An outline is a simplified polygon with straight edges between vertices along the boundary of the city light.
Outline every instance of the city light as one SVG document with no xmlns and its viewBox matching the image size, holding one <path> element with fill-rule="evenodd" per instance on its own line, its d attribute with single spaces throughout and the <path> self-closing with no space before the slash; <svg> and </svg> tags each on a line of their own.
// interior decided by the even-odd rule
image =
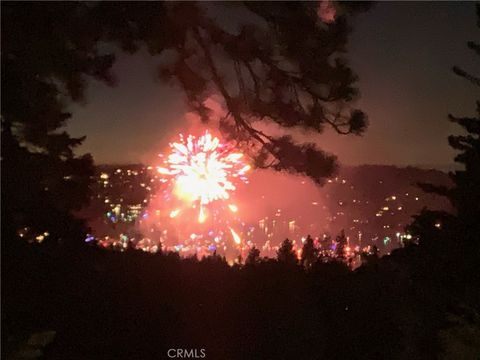
<svg viewBox="0 0 480 360">
<path fill-rule="evenodd" d="M 251 217 L 257 206 L 263 206 L 273 200 L 262 193 L 253 196 L 244 185 L 241 192 L 236 192 L 239 185 L 247 182 L 250 168 L 233 143 L 224 144 L 208 132 L 204 132 L 200 137 L 178 137 L 179 141 L 170 145 L 157 166 L 141 166 L 103 167 L 97 174 L 97 191 L 94 196 L 104 209 L 104 223 L 116 227 L 97 227 L 93 234 L 86 237 L 85 241 L 89 243 L 94 241 L 102 247 L 124 252 L 128 245 L 147 252 L 166 251 L 175 251 L 184 256 L 203 256 L 216 252 L 232 260 L 239 255 L 245 257 L 251 247 L 256 246 L 264 256 L 275 256 L 280 242 L 287 237 L 295 242 L 294 248 L 297 252 L 303 245 L 305 237 L 309 234 L 319 239 L 315 246 L 326 256 L 334 256 L 331 247 L 340 228 L 344 228 L 351 240 L 350 256 L 356 257 L 361 249 L 376 244 L 382 253 L 402 245 L 414 238 L 403 230 L 412 207 L 420 207 L 418 193 L 413 190 L 396 192 L 387 190 L 376 204 L 359 192 L 359 182 L 341 177 L 334 178 L 322 189 L 327 195 L 305 198 L 304 209 L 318 208 L 321 217 L 307 219 L 308 212 L 292 213 L 287 206 L 272 206 L 266 213 Z M 187 165 L 202 152 L 218 152 L 215 161 L 233 160 L 233 163 L 214 168 L 225 172 L 224 177 L 232 184 L 220 189 L 222 182 L 206 180 L 208 165 L 197 162 L 191 170 Z M 185 174 L 213 186 L 212 190 L 206 187 L 207 195 L 197 192 L 203 185 L 190 188 L 186 185 L 190 181 L 183 178 Z M 19 230 L 19 236 L 30 242 L 43 242 L 41 234 Z M 131 191 L 137 194 L 134 199 L 127 199 L 126 194 Z M 210 154 L 199 155 L 207 160 Z M 326 242 L 326 232 L 331 240 Z M 170 165 L 173 153 L 175 161 Z M 306 180 L 298 180 L 303 186 Z M 336 192 L 335 198 L 327 199 Z M 241 200 L 242 208 L 236 202 Z M 186 158 L 180 161 L 181 155 Z M 180 154 L 186 150 L 187 154 Z"/>
</svg>

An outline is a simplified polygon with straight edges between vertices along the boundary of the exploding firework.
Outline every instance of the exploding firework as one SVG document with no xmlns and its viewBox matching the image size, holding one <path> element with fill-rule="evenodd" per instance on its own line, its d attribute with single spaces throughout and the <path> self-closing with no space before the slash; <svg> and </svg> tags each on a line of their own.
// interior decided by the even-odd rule
<svg viewBox="0 0 480 360">
<path fill-rule="evenodd" d="M 241 209 L 235 202 L 235 192 L 238 185 L 248 182 L 247 175 L 251 167 L 245 160 L 243 154 L 231 143 L 225 143 L 208 131 L 198 137 L 193 135 L 179 136 L 179 140 L 170 144 L 169 151 L 160 155 L 161 163 L 156 169 L 156 178 L 161 184 L 159 193 L 151 204 L 149 212 L 155 215 L 151 218 L 141 220 L 141 232 L 160 240 L 165 247 L 186 255 L 191 254 L 204 255 L 214 252 L 218 252 L 235 256 L 245 251 L 250 243 L 243 239 L 246 225 L 240 219 Z"/>
<path fill-rule="evenodd" d="M 170 152 L 164 159 L 164 164 L 156 169 L 164 180 L 172 183 L 172 194 L 187 206 L 198 209 L 197 219 L 199 223 L 204 223 L 208 215 L 205 206 L 216 201 L 226 201 L 230 199 L 232 193 L 236 188 L 235 182 L 246 181 L 246 174 L 251 167 L 243 161 L 243 154 L 236 151 L 231 144 L 220 143 L 219 138 L 212 136 L 208 131 L 197 139 L 194 135 L 189 135 L 186 139 L 180 134 L 180 141 L 170 144 Z M 175 209 L 170 212 L 171 219 L 181 213 L 180 209 Z M 238 212 L 238 207 L 234 204 L 227 204 L 231 212 Z"/>
</svg>

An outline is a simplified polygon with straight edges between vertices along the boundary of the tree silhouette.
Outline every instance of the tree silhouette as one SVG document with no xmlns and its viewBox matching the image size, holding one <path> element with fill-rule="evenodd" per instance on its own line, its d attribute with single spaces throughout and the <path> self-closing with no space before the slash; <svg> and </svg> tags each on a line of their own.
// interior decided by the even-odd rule
<svg viewBox="0 0 480 360">
<path fill-rule="evenodd" d="M 480 219 L 480 101 L 477 101 L 477 117 L 460 117 L 449 115 L 449 120 L 461 126 L 465 133 L 461 135 L 451 135 L 448 139 L 450 146 L 459 152 L 454 160 L 461 165 L 461 169 L 449 174 L 453 184 L 451 187 L 428 184 L 419 184 L 424 191 L 446 197 L 451 203 L 455 211 L 451 213 L 426 209 L 414 217 L 414 222 L 406 229 L 418 239 L 418 246 L 413 243 L 396 252 L 400 256 L 406 256 L 404 270 L 408 269 L 416 287 L 421 288 L 427 295 L 423 301 L 428 302 L 428 308 L 437 307 L 437 312 L 421 321 L 436 331 L 444 349 L 440 358 L 462 357 L 467 358 L 478 352 L 478 345 L 472 339 L 478 331 L 478 323 L 472 320 L 472 313 L 465 317 L 470 320 L 462 319 L 465 314 L 465 310 L 471 307 L 474 313 L 478 311 L 478 299 L 480 279 L 478 269 L 478 263 L 480 259 L 480 248 L 479 243 L 480 225 L 478 219 Z M 454 67 L 452 72 L 469 81 L 476 89 L 480 86 L 479 78 L 458 67 Z M 468 47 L 480 56 L 480 44 L 468 41 Z M 477 24 L 480 28 L 480 5 L 476 3 Z M 442 322 L 442 327 L 438 323 L 439 318 Z M 455 316 L 455 312 L 463 316 Z"/>
<path fill-rule="evenodd" d="M 311 236 L 309 235 L 308 235 L 303 245 L 300 262 L 302 266 L 306 269 L 309 269 L 318 259 L 318 249 L 315 248 L 314 242 Z"/>
<path fill-rule="evenodd" d="M 379 251 L 377 246 L 373 244 L 371 251 L 369 252 L 361 252 L 360 256 L 361 256 L 362 265 L 373 265 L 378 263 L 379 255 L 378 256 Z"/>
<path fill-rule="evenodd" d="M 478 241 L 478 235 L 480 233 L 480 185 L 480 99 L 477 103 L 477 117 L 459 117 L 449 114 L 449 120 L 461 126 L 466 134 L 449 136 L 448 140 L 451 147 L 460 152 L 454 159 L 464 168 L 449 174 L 453 183 L 452 187 L 439 186 L 423 183 L 418 185 L 425 191 L 447 197 L 455 209 L 455 214 L 450 214 L 443 211 L 433 211 L 424 209 L 421 214 L 415 217 L 415 221 L 409 228 L 414 234 L 420 237 L 420 241 L 430 241 L 442 234 L 450 238 L 458 238 L 461 244 L 466 245 L 469 253 L 473 252 L 480 256 L 480 247 Z M 476 87 L 480 87 L 479 78 L 458 67 L 453 67 L 454 73 L 470 82 Z M 470 41 L 467 46 L 480 56 L 480 44 Z M 477 3 L 477 26 L 480 27 L 480 5 Z"/>
<path fill-rule="evenodd" d="M 190 109 L 198 114 L 204 122 L 212 121 L 215 117 L 207 100 L 216 98 L 225 111 L 215 119 L 225 136 L 234 140 L 255 160 L 257 167 L 268 167 L 305 174 L 320 183 L 336 170 L 335 157 L 320 150 L 313 144 L 299 144 L 287 133 L 276 135 L 262 127 L 262 121 L 286 130 L 297 127 L 320 133 L 327 125 L 340 134 L 361 134 L 366 126 L 366 115 L 351 105 L 359 93 L 355 86 L 357 78 L 349 67 L 344 55 L 350 31 L 347 21 L 348 16 L 367 7 L 337 4 L 342 10 L 336 21 L 327 24 L 317 15 L 318 4 L 314 2 L 288 3 L 257 3 L 249 2 L 214 6 L 222 11 L 242 11 L 234 30 L 227 30 L 222 22 L 209 15 L 209 6 L 195 2 L 133 4 L 125 3 L 114 4 L 107 2 L 92 6 L 94 14 L 105 26 L 106 38 L 118 42 L 125 51 L 133 52 L 144 44 L 152 55 L 162 54 L 168 49 L 173 60 L 162 65 L 158 71 L 163 80 L 172 80 L 183 89 Z"/>
<path fill-rule="evenodd" d="M 23 237 L 32 240 L 45 233 L 51 238 L 70 237 L 79 234 L 81 224 L 74 221 L 72 213 L 87 202 L 90 177 L 93 173 L 91 155 L 76 157 L 73 150 L 82 143 L 85 138 L 71 138 L 62 128 L 71 115 L 66 111 L 66 101 L 83 101 L 87 75 L 112 85 L 113 79 L 108 71 L 113 61 L 112 55 L 100 55 L 95 40 L 100 29 L 92 23 L 85 23 L 85 14 L 89 8 L 88 4 L 72 3 L 53 3 L 49 4 L 33 3 L 2 3 L 2 27 L 4 35 L 2 41 L 2 108 L 1 112 L 2 142 L 2 236 L 6 241 L 12 240 L 19 229 L 24 232 Z"/>
<path fill-rule="evenodd" d="M 256 264 L 260 262 L 260 250 L 258 249 L 254 246 L 249 251 L 247 257 L 245 261 L 245 265 L 250 266 L 256 265 Z"/>
<path fill-rule="evenodd" d="M 282 263 L 289 265 L 292 265 L 297 264 L 297 257 L 294 250 L 293 249 L 293 245 L 292 241 L 287 238 L 281 244 L 277 252 L 277 260 Z"/>
<path fill-rule="evenodd" d="M 346 261 L 346 257 L 345 248 L 347 244 L 347 240 L 343 229 L 338 236 L 336 238 L 335 257 L 339 260 L 343 262 Z"/>
</svg>

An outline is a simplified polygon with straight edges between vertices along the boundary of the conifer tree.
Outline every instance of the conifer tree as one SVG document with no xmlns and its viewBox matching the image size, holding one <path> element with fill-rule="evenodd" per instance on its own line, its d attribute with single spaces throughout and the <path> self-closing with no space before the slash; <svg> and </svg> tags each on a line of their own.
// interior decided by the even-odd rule
<svg viewBox="0 0 480 360">
<path fill-rule="evenodd" d="M 260 262 L 260 250 L 258 249 L 254 246 L 249 251 L 247 257 L 245 261 L 245 265 L 250 266 L 256 265 L 256 264 Z"/>
<path fill-rule="evenodd" d="M 282 263 L 290 265 L 297 264 L 297 257 L 294 250 L 293 249 L 293 245 L 292 241 L 287 238 L 282 243 L 279 248 L 277 252 L 277 260 Z"/>
<path fill-rule="evenodd" d="M 451 147 L 459 152 L 454 159 L 462 168 L 449 174 L 453 184 L 451 187 L 428 184 L 419 184 L 424 191 L 447 197 L 455 209 L 453 214 L 442 211 L 433 211 L 425 209 L 419 215 L 415 216 L 415 220 L 408 229 L 419 238 L 421 242 L 434 242 L 436 238 L 444 236 L 458 239 L 458 245 L 464 245 L 475 253 L 479 253 L 480 245 L 478 234 L 480 234 L 480 111 L 480 99 L 477 103 L 476 115 L 471 117 L 460 117 L 452 115 L 448 116 L 449 120 L 457 124 L 463 128 L 465 134 L 459 135 L 449 135 L 448 140 Z M 453 72 L 471 83 L 475 90 L 480 90 L 480 79 L 478 75 L 473 75 L 459 67 L 454 66 Z M 467 46 L 480 58 L 480 44 L 469 40 Z M 480 28 L 480 4 L 476 5 L 478 20 L 476 25 Z"/>
<path fill-rule="evenodd" d="M 318 249 L 315 248 L 314 242 L 311 236 L 309 235 L 308 235 L 303 245 L 301 257 L 300 262 L 302 266 L 306 269 L 309 269 L 318 259 Z"/>
</svg>

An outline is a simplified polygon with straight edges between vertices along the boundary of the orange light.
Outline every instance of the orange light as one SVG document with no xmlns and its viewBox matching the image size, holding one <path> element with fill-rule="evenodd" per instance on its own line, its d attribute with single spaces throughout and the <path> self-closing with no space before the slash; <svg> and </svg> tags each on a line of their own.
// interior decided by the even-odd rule
<svg viewBox="0 0 480 360">
<path fill-rule="evenodd" d="M 175 218 L 180 212 L 180 210 L 178 209 L 173 210 L 171 211 L 169 216 L 171 217 L 169 218 Z"/>
</svg>

